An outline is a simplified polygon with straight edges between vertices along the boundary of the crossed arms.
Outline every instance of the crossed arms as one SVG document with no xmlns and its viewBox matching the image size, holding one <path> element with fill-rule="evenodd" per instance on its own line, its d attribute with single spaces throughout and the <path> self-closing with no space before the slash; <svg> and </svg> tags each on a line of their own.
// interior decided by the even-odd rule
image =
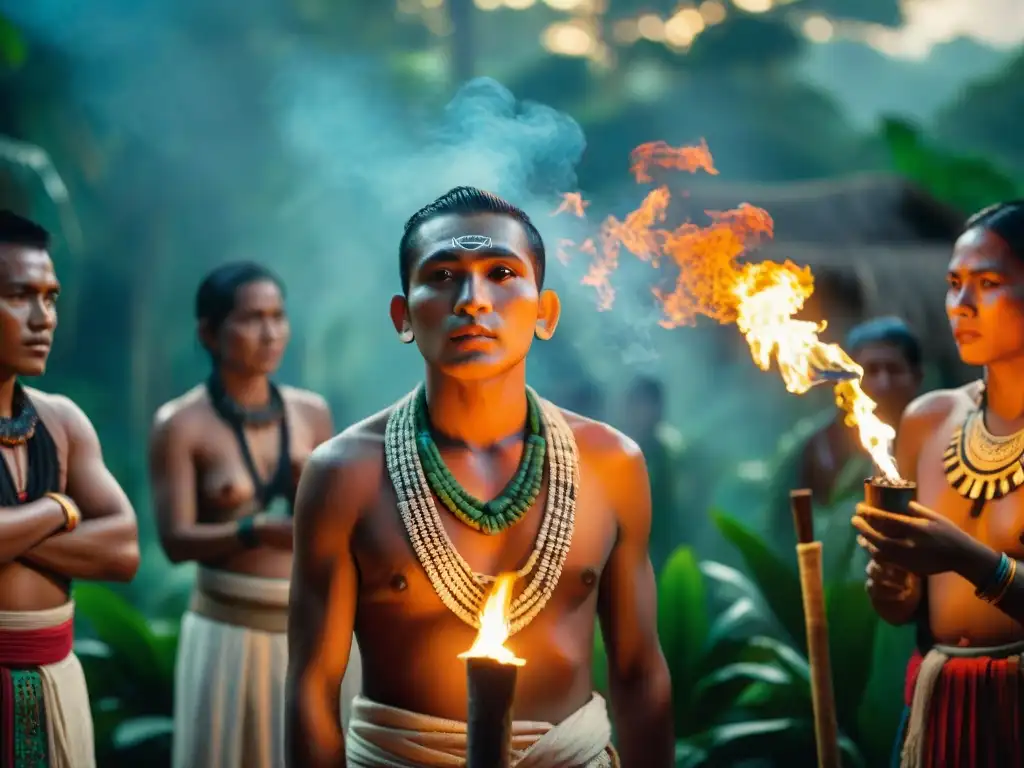
<svg viewBox="0 0 1024 768">
<path fill-rule="evenodd" d="M 76 503 L 83 517 L 80 525 L 71 532 L 63 533 L 65 519 L 63 510 L 56 501 L 45 497 L 27 504 L 0 510 L 0 563 L 19 561 L 56 573 L 66 578 L 127 582 L 133 578 L 140 564 L 135 513 L 127 497 L 105 464 L 97 435 L 87 416 L 69 398 L 49 396 L 51 407 L 66 432 L 68 445 L 66 494 Z"/>
</svg>

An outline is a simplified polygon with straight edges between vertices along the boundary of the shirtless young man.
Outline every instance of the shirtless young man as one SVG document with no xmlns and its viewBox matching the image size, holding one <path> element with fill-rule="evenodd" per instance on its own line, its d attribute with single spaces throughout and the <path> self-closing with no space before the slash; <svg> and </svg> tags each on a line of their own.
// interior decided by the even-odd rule
<svg viewBox="0 0 1024 768">
<path fill-rule="evenodd" d="M 290 768 L 448 766 L 465 746 L 465 732 L 439 740 L 437 732 L 467 719 L 466 663 L 456 657 L 475 640 L 474 620 L 488 585 L 482 575 L 519 570 L 509 647 L 527 662 L 519 676 L 513 714 L 519 750 L 530 744 L 531 767 L 612 766 L 611 734 L 605 702 L 593 693 L 591 665 L 595 616 L 599 616 L 609 658 L 609 680 L 622 764 L 634 768 L 667 768 L 673 761 L 670 680 L 656 631 L 654 578 L 647 550 L 651 511 L 647 474 L 638 446 L 608 426 L 562 410 L 527 391 L 526 358 L 534 336 L 550 338 L 560 315 L 557 295 L 542 289 L 545 248 L 537 231 L 520 209 L 483 191 L 460 186 L 418 212 L 408 222 L 399 252 L 403 292 L 392 300 L 391 315 L 402 342 L 415 342 L 426 363 L 426 385 L 382 412 L 344 431 L 315 452 L 301 479 L 296 506 L 296 544 L 289 625 L 288 754 Z M 363 685 L 346 738 L 340 725 L 339 691 L 354 633 L 362 650 Z M 478 500 L 499 497 L 508 503 L 490 507 Z M 446 506 L 435 491 L 444 482 Z"/>
<path fill-rule="evenodd" d="M 211 378 L 160 408 L 155 416 L 150 455 L 154 501 L 162 545 L 171 562 L 198 562 L 199 571 L 190 609 L 183 618 L 176 671 L 173 765 L 183 768 L 279 768 L 284 765 L 283 700 L 287 660 L 286 625 L 293 536 L 291 508 L 299 473 L 311 451 L 333 434 L 331 414 L 323 398 L 305 390 L 276 386 L 269 380 L 278 367 L 290 336 L 281 283 L 273 273 L 253 263 L 232 263 L 216 268 L 200 284 L 195 302 L 199 336 L 212 361 Z"/>
<path fill-rule="evenodd" d="M 86 415 L 68 398 L 22 387 L 17 378 L 44 374 L 57 322 L 56 302 L 60 289 L 48 252 L 49 238 L 44 229 L 9 212 L 0 211 L 0 450 L 4 460 L 0 478 L 0 765 L 13 767 L 92 768 L 96 765 L 89 697 L 81 665 L 72 652 L 74 604 L 69 595 L 72 579 L 128 582 L 135 576 L 139 561 L 136 521 L 130 502 L 105 465 L 96 432 Z"/>
<path fill-rule="evenodd" d="M 1024 650 L 1024 570 L 1016 564 L 1024 555 L 1024 464 L 1024 242 L 1024 201 L 984 209 L 970 219 L 956 244 L 948 270 L 947 310 L 962 360 L 984 368 L 985 380 L 956 390 L 936 391 L 920 397 L 906 408 L 899 431 L 897 458 L 900 469 L 919 485 L 914 517 L 891 515 L 860 504 L 854 521 L 862 544 L 874 558 L 868 567 L 868 589 L 877 612 L 893 625 L 919 619 L 921 646 L 906 671 L 908 716 L 893 764 L 926 768 L 949 766 L 1024 766 L 1024 683 L 1021 679 L 1021 655 Z"/>
</svg>

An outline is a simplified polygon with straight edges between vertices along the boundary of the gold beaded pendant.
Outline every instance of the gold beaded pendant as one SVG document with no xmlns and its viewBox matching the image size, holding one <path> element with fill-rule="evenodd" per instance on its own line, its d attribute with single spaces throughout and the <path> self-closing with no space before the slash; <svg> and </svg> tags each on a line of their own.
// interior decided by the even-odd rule
<svg viewBox="0 0 1024 768">
<path fill-rule="evenodd" d="M 959 495 L 974 501 L 1000 499 L 1024 485 L 1024 429 L 1008 436 L 997 436 L 990 433 L 984 424 L 983 409 L 971 413 L 960 427 L 955 431 L 943 457 L 945 474 L 950 485 Z"/>
</svg>

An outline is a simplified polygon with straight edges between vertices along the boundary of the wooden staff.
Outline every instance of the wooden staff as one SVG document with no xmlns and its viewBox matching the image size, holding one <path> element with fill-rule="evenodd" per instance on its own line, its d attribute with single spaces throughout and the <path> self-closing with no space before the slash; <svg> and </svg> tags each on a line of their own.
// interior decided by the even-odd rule
<svg viewBox="0 0 1024 768">
<path fill-rule="evenodd" d="M 468 713 L 467 722 L 467 768 L 509 768 L 511 764 L 512 707 L 517 677 L 518 667 L 494 659 L 474 657 L 467 660 Z"/>
<path fill-rule="evenodd" d="M 814 540 L 812 500 L 810 489 L 791 490 L 790 501 L 797 538 L 797 553 L 806 628 L 816 742 L 819 768 L 841 768 L 838 743 L 838 727 L 832 683 L 827 621 L 822 572 L 822 543 Z"/>
</svg>

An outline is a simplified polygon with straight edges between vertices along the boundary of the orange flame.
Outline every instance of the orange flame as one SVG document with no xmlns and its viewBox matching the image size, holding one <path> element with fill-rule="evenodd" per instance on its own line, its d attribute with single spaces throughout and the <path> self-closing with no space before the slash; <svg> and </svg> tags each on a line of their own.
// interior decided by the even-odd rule
<svg viewBox="0 0 1024 768">
<path fill-rule="evenodd" d="M 510 631 L 509 618 L 513 587 L 517 578 L 515 573 L 502 573 L 497 577 L 480 614 L 480 625 L 476 639 L 469 650 L 459 655 L 459 659 L 478 658 L 486 658 L 495 660 L 502 664 L 521 666 L 525 665 L 525 660 L 519 658 L 509 649 L 504 646 Z"/>
<path fill-rule="evenodd" d="M 789 393 L 802 394 L 821 381 L 822 371 L 853 377 L 835 384 L 836 404 L 846 413 L 845 424 L 858 428 L 861 443 L 885 477 L 892 481 L 900 478 L 890 447 L 896 431 L 875 416 L 876 405 L 859 386 L 864 372 L 838 345 L 823 343 L 818 337 L 827 325 L 794 319 L 814 290 L 811 269 L 789 262 L 738 263 L 741 256 L 773 234 L 773 220 L 767 211 L 745 203 L 730 211 L 706 211 L 712 222 L 703 227 L 688 221 L 672 229 L 663 228 L 672 196 L 667 186 L 659 186 L 649 192 L 638 208 L 621 221 L 609 215 L 601 225 L 598 238 L 599 248 L 589 239 L 575 249 L 590 256 L 589 267 L 581 282 L 596 289 L 599 311 L 611 309 L 615 295 L 611 280 L 623 249 L 656 269 L 666 258 L 675 264 L 675 287 L 669 292 L 656 287 L 653 291 L 663 310 L 662 327 L 671 328 L 694 324 L 700 315 L 724 324 L 735 323 L 747 341 L 756 364 L 766 372 L 775 361 Z M 649 182 L 652 167 L 717 174 L 707 145 L 674 148 L 661 141 L 638 146 L 631 155 L 631 171 L 638 182 Z M 583 216 L 585 204 L 579 193 L 570 193 L 557 211 Z M 572 242 L 562 241 L 558 252 L 567 254 Z"/>
</svg>

